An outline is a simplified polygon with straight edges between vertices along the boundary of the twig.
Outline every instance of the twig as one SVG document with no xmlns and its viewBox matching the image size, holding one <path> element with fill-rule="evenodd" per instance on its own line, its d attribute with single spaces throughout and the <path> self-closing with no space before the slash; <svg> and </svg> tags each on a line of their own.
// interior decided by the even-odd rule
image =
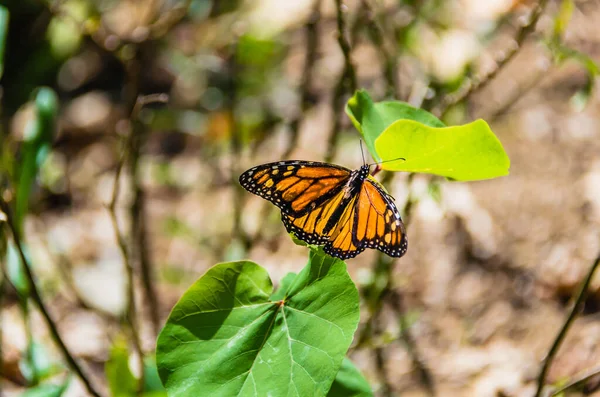
<svg viewBox="0 0 600 397">
<path fill-rule="evenodd" d="M 317 25 L 321 15 L 320 9 L 321 5 L 321 0 L 315 0 L 313 6 L 312 12 L 305 26 L 306 53 L 302 76 L 302 80 L 300 86 L 301 90 L 301 111 L 297 116 L 290 124 L 291 134 L 289 143 L 284 153 L 283 158 L 287 158 L 296 147 L 299 137 L 299 129 L 301 120 L 305 117 L 306 112 L 312 107 L 311 92 L 314 64 L 317 58 L 317 51 L 319 44 L 319 37 L 317 29 Z"/>
<path fill-rule="evenodd" d="M 111 200 L 107 206 L 115 234 L 115 238 L 121 253 L 126 271 L 128 280 L 128 303 L 126 319 L 129 325 L 133 345 L 139 360 L 140 370 L 140 377 L 138 381 L 138 395 L 142 392 L 145 377 L 143 361 L 143 350 L 138 332 L 137 312 L 134 289 L 135 287 L 135 272 L 127 242 L 125 236 L 121 233 L 116 212 L 116 207 L 119 194 L 119 180 L 125 162 L 129 160 L 127 155 L 131 156 L 137 152 L 137 156 L 139 156 L 139 147 L 135 148 L 135 128 L 130 134 L 121 155 L 116 169 Z M 130 118 L 131 122 L 136 124 L 140 112 L 144 106 L 154 103 L 167 103 L 169 99 L 168 95 L 164 93 L 152 94 L 137 97 L 131 109 Z M 138 240 L 138 245 L 136 246 L 136 233 L 132 214 L 132 242 L 131 251 L 136 247 L 140 249 Z M 146 287 L 146 296 L 156 297 L 151 287 L 149 289 L 147 284 L 149 280 L 147 277 L 144 284 Z M 140 192 L 141 189 L 134 179 L 134 191 Z M 139 214 L 140 208 L 136 207 L 135 212 L 135 216 L 144 216 Z M 132 177 L 137 179 L 137 169 L 134 169 Z M 152 311 L 156 311 L 156 303 L 150 307 Z M 136 200 L 135 198 L 132 207 L 136 206 Z M 154 319 L 158 314 L 150 316 Z M 143 270 L 142 259 L 140 265 Z M 145 273 L 150 274 L 149 270 Z M 137 168 L 137 159 L 135 165 Z M 158 323 L 157 319 L 154 324 Z M 137 204 L 139 207 L 139 200 Z"/>
<path fill-rule="evenodd" d="M 583 385 L 593 378 L 600 375 L 600 365 L 584 372 L 570 381 L 565 385 L 553 391 L 552 392 L 551 396 L 556 396 L 564 392 Z"/>
<path fill-rule="evenodd" d="M 342 122 L 341 116 L 338 112 L 342 113 L 344 102 L 344 93 L 348 91 L 352 93 L 356 90 L 357 84 L 356 73 L 351 58 L 351 48 L 345 32 L 346 31 L 343 7 L 346 7 L 341 0 L 335 0 L 337 7 L 337 17 L 338 39 L 339 44 L 344 56 L 344 68 L 335 87 L 332 103 L 332 109 L 334 121 L 329 135 L 327 147 L 325 155 L 325 161 L 330 162 L 335 156 L 338 141 L 341 130 Z"/>
<path fill-rule="evenodd" d="M 130 188 L 133 192 L 133 199 L 129 209 L 129 213 L 131 221 L 131 255 L 134 259 L 134 263 L 138 263 L 143 287 L 154 332 L 158 334 L 160 326 L 160 320 L 158 306 L 157 293 L 153 284 L 153 265 L 151 261 L 146 220 L 146 196 L 140 180 L 139 160 L 141 155 L 141 150 L 147 137 L 138 119 L 139 113 L 145 105 L 156 102 L 163 103 L 168 102 L 168 96 L 164 94 L 157 94 L 142 96 L 138 95 L 140 80 L 141 49 L 138 50 L 136 55 L 127 66 L 128 81 L 129 105 L 132 128 L 125 147 L 130 183 Z"/>
<path fill-rule="evenodd" d="M 384 284 L 380 291 L 363 291 L 363 296 L 373 292 L 374 296 L 365 297 L 365 299 L 375 303 L 371 310 L 370 317 L 366 320 L 366 324 L 357 338 L 357 342 L 352 349 L 360 349 L 373 335 L 378 333 L 378 324 L 386 301 L 388 301 L 398 318 L 400 325 L 400 336 L 403 341 L 414 367 L 418 373 L 420 382 L 431 396 L 435 395 L 435 387 L 432 375 L 419 354 L 415 341 L 410 332 L 410 327 L 406 319 L 406 311 L 402 303 L 402 296 L 394 290 L 392 276 L 395 260 L 379 252 L 374 267 L 375 276 L 380 278 L 381 282 L 375 281 L 373 286 Z M 413 206 L 413 200 L 409 197 L 404 208 L 404 222 L 406 227 L 410 224 Z M 385 364 L 379 363 L 378 369 L 382 378 L 386 384 L 386 390 L 392 390 L 384 372 Z M 383 359 L 383 351 L 382 347 L 376 347 L 375 352 L 377 361 Z M 383 184 L 389 184 L 394 174 L 387 172 L 382 180 Z M 409 174 L 407 182 L 410 187 L 414 174 Z"/>
<path fill-rule="evenodd" d="M 123 156 L 117 166 L 115 174 L 112 197 L 111 201 L 107 207 L 110 215 L 116 240 L 119 247 L 126 271 L 128 280 L 128 286 L 127 290 L 128 300 L 127 314 L 126 316 L 129 327 L 134 348 L 138 357 L 138 362 L 140 370 L 140 376 L 138 380 L 137 393 L 139 395 L 143 392 L 143 388 L 145 376 L 144 365 L 144 356 L 138 331 L 137 320 L 137 314 L 134 289 L 135 285 L 134 270 L 130 258 L 126 240 L 120 230 L 116 213 L 116 205 L 119 193 L 119 181 L 124 161 Z"/>
<path fill-rule="evenodd" d="M 184 4 L 180 6 L 176 6 L 172 8 L 166 12 L 161 14 L 157 20 L 150 26 L 150 36 L 153 40 L 161 37 L 165 34 L 170 31 L 170 29 L 182 20 L 187 14 L 187 12 L 191 4 L 191 0 L 185 0 Z"/>
<path fill-rule="evenodd" d="M 493 71 L 478 79 L 473 79 L 457 90 L 455 94 L 450 94 L 442 98 L 438 107 L 431 112 L 437 115 L 442 115 L 451 106 L 457 103 L 465 100 L 471 96 L 476 92 L 481 90 L 487 86 L 498 74 L 515 56 L 522 47 L 523 44 L 530 34 L 534 32 L 538 21 L 542 14 L 549 0 L 540 0 L 531 13 L 529 20 L 526 24 L 522 25 L 515 37 L 515 45 L 506 51 L 502 58 L 496 61 L 496 66 Z"/>
<path fill-rule="evenodd" d="M 242 224 L 242 215 L 245 202 L 245 194 L 244 190 L 238 182 L 240 171 L 237 160 L 240 158 L 240 153 L 242 149 L 242 140 L 241 131 L 238 125 L 238 118 L 236 114 L 236 104 L 238 100 L 238 77 L 240 66 L 236 57 L 237 48 L 235 42 L 231 47 L 231 53 L 229 61 L 230 73 L 230 85 L 229 90 L 230 94 L 229 103 L 231 114 L 232 127 L 231 128 L 231 159 L 230 180 L 233 187 L 233 219 L 232 240 L 242 244 L 246 250 L 250 249 L 252 242 Z"/>
<path fill-rule="evenodd" d="M 370 3 L 369 0 L 362 0 L 362 5 L 367 13 L 367 24 L 368 32 L 376 48 L 379 52 L 382 59 L 384 71 L 384 76 L 387 83 L 386 96 L 394 98 L 398 95 L 399 91 L 397 73 L 397 62 L 395 57 L 386 44 L 384 32 L 382 26 L 378 25 L 376 20 L 377 16 Z"/>
<path fill-rule="evenodd" d="M 326 162 L 331 162 L 335 156 L 337 145 L 341 131 L 342 123 L 342 115 L 340 114 L 344 103 L 344 84 L 345 76 L 341 75 L 335 88 L 334 93 L 333 101 L 331 106 L 334 120 L 333 121 L 327 144 L 327 149 L 324 158 Z"/>
<path fill-rule="evenodd" d="M 100 397 L 99 392 L 95 389 L 90 380 L 76 361 L 68 349 L 59 333 L 57 328 L 46 307 L 37 288 L 34 277 L 27 259 L 24 253 L 23 247 L 15 225 L 9 205 L 0 196 L 0 206 L 6 217 L 6 221 L 11 231 L 12 236 L 20 257 L 28 282 L 30 292 L 30 296 L 42 314 L 49 329 L 52 337 L 63 355 L 69 366 L 76 374 L 85 386 L 88 392 L 95 397 Z"/>
<path fill-rule="evenodd" d="M 349 84 L 349 88 L 352 93 L 356 90 L 357 84 L 356 72 L 351 57 L 351 49 L 350 44 L 346 36 L 346 23 L 344 17 L 344 9 L 346 6 L 342 4 L 342 0 L 336 0 L 337 13 L 336 16 L 337 20 L 338 38 L 338 42 L 343 53 L 345 62 L 344 71 L 345 77 Z"/>
<path fill-rule="evenodd" d="M 3 330 L 5 329 L 3 325 L 5 318 L 3 311 L 5 307 L 4 302 L 6 295 L 7 284 L 8 276 L 7 272 L 5 268 L 5 262 L 4 258 L 6 258 L 6 250 L 2 248 L 0 263 L 1 278 L 0 281 L 0 375 L 4 375 L 4 342 L 4 334 Z M 6 245 L 6 239 L 4 235 L 4 228 L 0 223 L 0 243 Z M 0 382 L 0 396 L 2 393 L 2 387 Z"/>
<path fill-rule="evenodd" d="M 560 346 L 566 335 L 570 327 L 579 313 L 584 303 L 586 294 L 590 283 L 597 268 L 600 263 L 600 254 L 595 260 L 586 277 L 582 283 L 576 296 L 575 302 L 565 322 L 556 337 L 545 359 L 537 380 L 537 390 L 534 397 L 540 397 L 543 389 L 548 371 L 558 351 Z"/>
<path fill-rule="evenodd" d="M 418 350 L 416 341 L 410 331 L 410 323 L 407 321 L 406 310 L 403 304 L 403 297 L 398 291 L 394 289 L 392 283 L 390 283 L 388 293 L 391 299 L 389 301 L 400 322 L 400 334 L 405 346 L 407 352 L 411 359 L 413 366 L 417 371 L 420 382 L 431 396 L 435 396 L 435 386 L 432 374 L 427 367 Z"/>
</svg>

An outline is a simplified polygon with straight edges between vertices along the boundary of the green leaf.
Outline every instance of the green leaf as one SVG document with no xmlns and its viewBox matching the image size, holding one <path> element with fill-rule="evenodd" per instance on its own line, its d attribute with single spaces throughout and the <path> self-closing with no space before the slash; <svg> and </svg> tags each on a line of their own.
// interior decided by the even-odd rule
<svg viewBox="0 0 600 397">
<path fill-rule="evenodd" d="M 158 371 L 154 357 L 145 357 L 144 362 L 144 396 L 147 397 L 151 396 L 155 397 L 162 396 L 167 396 L 166 391 L 163 386 L 159 376 Z"/>
<path fill-rule="evenodd" d="M 278 289 L 271 295 L 270 300 L 275 301 L 284 299 L 297 274 L 292 272 L 289 272 L 283 277 L 281 281 Z"/>
<path fill-rule="evenodd" d="M 398 120 L 406 119 L 416 121 L 431 127 L 444 127 L 445 125 L 440 120 L 430 113 L 421 109 L 415 108 L 406 103 L 398 101 L 386 101 L 374 103 L 366 91 L 358 90 L 348 102 L 345 109 L 353 124 L 362 135 L 369 151 L 376 161 L 382 160 L 375 148 L 375 141 L 384 130 L 390 125 Z"/>
<path fill-rule="evenodd" d="M 332 384 L 351 341 L 359 319 L 359 299 L 357 290 L 349 276 L 343 261 L 329 257 L 318 250 L 311 250 L 308 264 L 294 279 L 283 302 L 269 300 L 273 287 L 266 270 L 253 262 L 243 261 L 224 263 L 214 266 L 185 293 L 174 308 L 157 341 L 157 361 L 159 374 L 170 396 L 193 396 L 197 395 L 216 396 L 285 396 L 289 395 L 310 396 L 324 396 Z"/>
<path fill-rule="evenodd" d="M 29 282 L 22 267 L 23 265 L 16 246 L 14 242 L 10 240 L 7 247 L 6 254 L 7 273 L 9 278 L 19 294 L 24 297 L 29 295 Z"/>
<path fill-rule="evenodd" d="M 555 40 L 560 40 L 566 30 L 571 19 L 574 8 L 575 8 L 573 0 L 562 0 L 559 11 L 555 18 L 554 23 L 554 30 L 553 35 Z"/>
<path fill-rule="evenodd" d="M 69 384 L 70 379 L 67 379 L 62 385 L 52 384 L 45 384 L 29 389 L 23 393 L 22 393 L 20 397 L 59 397 L 63 395 Z"/>
<path fill-rule="evenodd" d="M 4 56 L 8 31 L 9 19 L 9 12 L 7 8 L 0 6 L 0 77 L 1 79 L 4 69 Z"/>
<path fill-rule="evenodd" d="M 35 98 L 36 118 L 30 121 L 26 128 L 25 139 L 22 152 L 22 161 L 18 163 L 16 200 L 15 217 L 15 221 L 19 235 L 22 233 L 23 222 L 28 208 L 29 197 L 31 189 L 40 167 L 45 160 L 51 148 L 54 132 L 55 122 L 58 111 L 58 98 L 55 92 L 51 88 L 43 87 L 38 90 Z"/>
<path fill-rule="evenodd" d="M 327 395 L 329 397 L 364 397 L 373 396 L 373 393 L 369 384 L 360 372 L 348 358 L 344 358 L 343 362 Z"/>
<path fill-rule="evenodd" d="M 400 120 L 390 125 L 375 142 L 375 148 L 384 161 L 403 157 L 407 161 L 396 161 L 381 164 L 384 170 L 396 171 L 417 172 L 435 174 L 462 181 L 488 179 L 509 174 L 510 161 L 502 146 L 485 121 L 478 120 L 466 125 L 441 128 L 433 128 L 411 120 Z"/>
<path fill-rule="evenodd" d="M 62 368 L 52 360 L 43 344 L 30 340 L 27 349 L 27 353 L 22 358 L 19 364 L 21 372 L 28 381 L 37 383 L 41 380 L 48 378 L 58 373 Z"/>
<path fill-rule="evenodd" d="M 126 341 L 123 337 L 116 337 L 110 352 L 109 360 L 105 364 L 105 372 L 110 392 L 113 397 L 122 397 L 135 396 L 138 384 L 138 381 L 131 371 L 129 365 L 129 354 Z"/>
</svg>

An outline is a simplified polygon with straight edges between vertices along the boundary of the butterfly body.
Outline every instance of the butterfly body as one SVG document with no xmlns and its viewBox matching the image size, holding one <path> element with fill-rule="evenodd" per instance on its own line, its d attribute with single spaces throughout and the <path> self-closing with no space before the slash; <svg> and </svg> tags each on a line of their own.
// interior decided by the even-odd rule
<svg viewBox="0 0 600 397">
<path fill-rule="evenodd" d="M 405 230 L 399 213 L 392 198 L 376 180 L 370 176 L 370 165 L 365 165 L 355 170 L 327 163 L 303 161 L 281 161 L 261 165 L 248 170 L 240 176 L 240 184 L 247 190 L 271 202 L 281 209 L 283 222 L 287 230 L 309 244 L 324 245 L 325 252 L 333 256 L 343 259 L 354 257 L 367 248 L 374 248 L 394 257 L 400 257 L 406 252 L 407 242 Z"/>
</svg>

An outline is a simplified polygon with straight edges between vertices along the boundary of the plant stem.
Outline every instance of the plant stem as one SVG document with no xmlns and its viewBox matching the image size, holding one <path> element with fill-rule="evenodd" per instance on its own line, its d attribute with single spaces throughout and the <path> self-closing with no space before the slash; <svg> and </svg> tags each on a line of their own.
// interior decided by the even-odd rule
<svg viewBox="0 0 600 397">
<path fill-rule="evenodd" d="M 252 241 L 243 227 L 242 220 L 243 208 L 246 201 L 245 191 L 239 183 L 238 179 L 241 172 L 238 163 L 242 149 L 243 142 L 241 129 L 239 126 L 239 121 L 236 106 L 239 100 L 239 83 L 238 79 L 242 65 L 239 64 L 237 57 L 237 46 L 235 42 L 231 47 L 231 53 L 228 61 L 230 71 L 229 102 L 231 122 L 231 134 L 230 147 L 231 151 L 230 182 L 233 189 L 233 218 L 232 241 L 241 243 L 246 251 L 251 248 Z"/>
<path fill-rule="evenodd" d="M 386 96 L 393 98 L 397 97 L 399 93 L 398 80 L 397 61 L 395 56 L 392 51 L 389 50 L 385 39 L 384 28 L 377 23 L 377 17 L 376 13 L 368 0 L 362 0 L 361 4 L 365 9 L 367 13 L 367 27 L 369 35 L 376 49 L 379 51 L 384 70 L 384 75 L 387 85 L 386 92 Z"/>
<path fill-rule="evenodd" d="M 317 58 L 317 51 L 319 44 L 319 37 L 317 27 L 321 15 L 320 10 L 321 4 L 321 0 L 315 0 L 312 11 L 305 26 L 306 55 L 303 68 L 302 79 L 300 84 L 301 94 L 301 109 L 299 114 L 290 124 L 291 136 L 287 147 L 283 155 L 283 159 L 289 157 L 297 145 L 301 120 L 312 105 L 312 95 L 311 91 L 312 85 L 314 64 Z"/>
<path fill-rule="evenodd" d="M 145 105 L 155 102 L 165 103 L 169 97 L 165 94 L 159 94 L 143 96 L 139 95 L 141 74 L 141 66 L 148 50 L 148 43 L 142 43 L 136 50 L 135 55 L 125 64 L 128 78 L 125 93 L 126 97 L 125 102 L 130 116 L 131 130 L 125 146 L 127 165 L 130 183 L 130 188 L 133 193 L 133 199 L 129 208 L 129 214 L 131 222 L 131 249 L 130 253 L 134 263 L 138 264 L 143 288 L 154 333 L 158 334 L 160 327 L 160 322 L 157 293 L 153 284 L 153 265 L 150 254 L 150 246 L 147 227 L 146 196 L 142 185 L 139 164 L 142 148 L 147 138 L 146 132 L 138 119 L 139 113 Z"/>
<path fill-rule="evenodd" d="M 527 23 L 521 26 L 514 39 L 515 45 L 506 51 L 502 58 L 496 61 L 496 66 L 492 72 L 476 80 L 471 80 L 464 86 L 458 89 L 456 93 L 450 94 L 441 99 L 441 104 L 438 108 L 433 110 L 434 113 L 441 116 L 451 106 L 459 102 L 466 100 L 476 92 L 481 90 L 489 84 L 508 63 L 512 60 L 522 47 L 523 44 L 530 34 L 534 32 L 537 24 L 549 0 L 540 0 L 533 10 Z"/>
<path fill-rule="evenodd" d="M 100 397 L 99 393 L 93 386 L 91 382 L 70 352 L 64 342 L 41 297 L 36 285 L 35 280 L 28 261 L 24 253 L 23 247 L 14 222 L 10 208 L 4 200 L 0 197 L 0 206 L 6 217 L 6 221 L 11 231 L 12 236 L 17 249 L 29 284 L 30 296 L 42 314 L 49 329 L 52 337 L 58 346 L 69 366 L 76 374 L 83 383 L 90 394 L 95 397 Z"/>
<path fill-rule="evenodd" d="M 336 0 L 337 14 L 338 42 L 344 56 L 344 65 L 343 70 L 335 87 L 334 94 L 331 106 L 334 120 L 332 126 L 329 136 L 325 157 L 325 162 L 330 162 L 334 159 L 342 125 L 341 119 L 343 111 L 344 99 L 344 93 L 348 91 L 352 93 L 356 90 L 357 84 L 356 73 L 351 58 L 351 49 L 350 44 L 346 36 L 346 23 L 344 17 L 344 6 L 341 0 Z"/>
<path fill-rule="evenodd" d="M 537 390 L 534 397 L 540 397 L 546 380 L 547 373 L 570 327 L 579 313 L 584 303 L 586 294 L 594 274 L 600 263 L 600 254 L 590 268 L 586 277 L 582 283 L 577 294 L 572 308 L 565 322 L 556 337 L 545 359 L 537 380 Z"/>
<path fill-rule="evenodd" d="M 337 16 L 338 42 L 343 53 L 345 62 L 344 69 L 344 74 L 349 84 L 349 89 L 352 93 L 356 90 L 357 84 L 357 79 L 355 69 L 351 57 L 351 49 L 350 44 L 346 36 L 346 24 L 344 16 L 344 9 L 346 6 L 342 4 L 342 0 L 336 0 Z"/>
<path fill-rule="evenodd" d="M 134 269 L 130 259 L 129 253 L 126 240 L 120 230 L 116 213 L 116 207 L 119 191 L 119 180 L 123 164 L 123 159 L 120 160 L 115 175 L 112 198 L 108 207 L 115 235 L 115 238 L 118 244 L 125 267 L 128 281 L 127 295 L 128 299 L 128 304 L 126 318 L 129 325 L 131 337 L 135 351 L 138 356 L 138 362 L 140 369 L 140 376 L 138 380 L 137 393 L 139 396 L 143 392 L 143 388 L 145 377 L 144 364 L 143 360 L 144 356 L 137 328 L 137 314 L 134 289 L 135 285 Z"/>
</svg>

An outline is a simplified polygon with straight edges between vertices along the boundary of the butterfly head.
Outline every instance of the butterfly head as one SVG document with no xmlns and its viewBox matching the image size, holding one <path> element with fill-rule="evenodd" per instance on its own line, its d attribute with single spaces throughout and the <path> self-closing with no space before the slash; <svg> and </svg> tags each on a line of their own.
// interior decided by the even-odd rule
<svg viewBox="0 0 600 397">
<path fill-rule="evenodd" d="M 359 170 L 359 175 L 362 180 L 366 179 L 369 176 L 370 172 L 371 165 L 367 164 L 363 165 L 362 165 Z"/>
</svg>

